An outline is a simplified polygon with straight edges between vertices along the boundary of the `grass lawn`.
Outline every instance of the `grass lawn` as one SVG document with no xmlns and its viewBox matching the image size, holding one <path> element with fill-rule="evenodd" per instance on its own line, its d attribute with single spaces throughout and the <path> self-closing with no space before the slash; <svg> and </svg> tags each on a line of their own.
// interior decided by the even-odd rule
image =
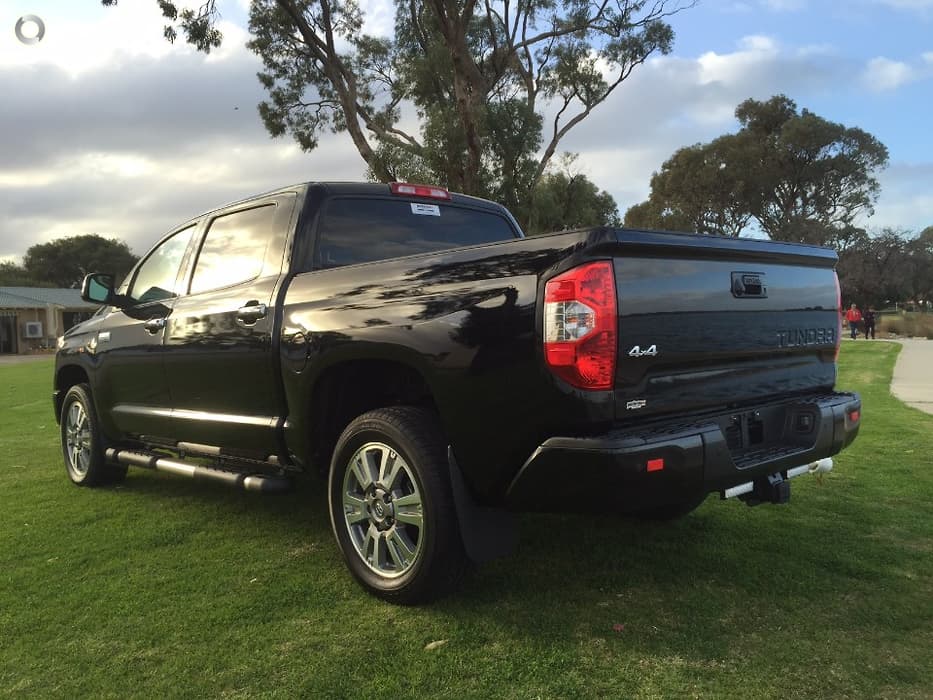
<svg viewBox="0 0 933 700">
<path fill-rule="evenodd" d="M 821 483 L 810 477 L 795 479 L 791 505 L 752 507 L 711 498 L 694 514 L 671 525 L 645 525 L 613 518 L 526 516 L 518 555 L 477 570 L 458 595 L 429 607 L 403 610 L 364 595 L 345 570 L 331 535 L 322 483 L 310 479 L 286 497 L 250 494 L 132 468 L 124 486 L 101 490 L 76 489 L 65 477 L 50 400 L 51 362 L 0 368 L 0 695 L 67 698 L 192 696 L 536 698 L 577 697 L 931 698 L 933 682 L 933 417 L 906 407 L 889 395 L 888 384 L 899 345 L 880 343 L 844 343 L 839 386 L 863 392 L 862 434 Z"/>
</svg>

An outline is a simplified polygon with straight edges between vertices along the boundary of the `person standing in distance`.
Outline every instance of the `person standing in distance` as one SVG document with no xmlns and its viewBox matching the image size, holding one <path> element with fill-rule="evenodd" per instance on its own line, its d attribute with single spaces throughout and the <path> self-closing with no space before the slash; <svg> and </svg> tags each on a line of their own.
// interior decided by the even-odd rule
<svg viewBox="0 0 933 700">
<path fill-rule="evenodd" d="M 868 339 L 870 334 L 871 339 L 875 339 L 875 311 L 872 305 L 870 306 L 863 316 L 864 326 L 864 334 L 866 339 Z"/>
<path fill-rule="evenodd" d="M 849 325 L 852 340 L 857 339 L 858 331 L 858 326 L 862 319 L 862 315 L 855 303 L 852 303 L 849 310 L 846 313 L 846 319 Z"/>
</svg>

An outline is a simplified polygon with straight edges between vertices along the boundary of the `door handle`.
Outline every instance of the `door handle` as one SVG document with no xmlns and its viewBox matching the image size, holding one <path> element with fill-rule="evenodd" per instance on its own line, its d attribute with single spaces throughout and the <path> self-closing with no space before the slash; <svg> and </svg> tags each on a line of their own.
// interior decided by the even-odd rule
<svg viewBox="0 0 933 700">
<path fill-rule="evenodd" d="M 238 319 L 243 323 L 249 325 L 256 323 L 259 320 L 266 317 L 268 310 L 267 304 L 255 303 L 250 303 L 238 309 L 237 314 Z"/>
<path fill-rule="evenodd" d="M 165 318 L 155 318 L 149 320 L 145 322 L 144 326 L 147 332 L 154 335 L 160 331 L 165 327 L 166 323 Z"/>
</svg>

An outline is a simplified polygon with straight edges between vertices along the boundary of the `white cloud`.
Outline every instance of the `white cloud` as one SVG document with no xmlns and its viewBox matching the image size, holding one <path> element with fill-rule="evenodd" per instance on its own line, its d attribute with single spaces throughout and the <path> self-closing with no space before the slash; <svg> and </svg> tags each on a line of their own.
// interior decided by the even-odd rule
<svg viewBox="0 0 933 700">
<path fill-rule="evenodd" d="M 359 4 L 364 16 L 364 32 L 375 36 L 388 37 L 394 35 L 395 19 L 395 6 L 387 0 L 360 0 Z"/>
<path fill-rule="evenodd" d="M 741 38 L 738 43 L 739 48 L 747 52 L 757 52 L 772 56 L 776 54 L 779 48 L 778 43 L 774 38 L 764 35 L 750 35 Z"/>
<path fill-rule="evenodd" d="M 197 213 L 270 188 L 313 179 L 362 180 L 365 166 L 347 138 L 326 136 L 313 154 L 303 153 L 290 139 L 270 140 L 254 107 L 265 96 L 254 76 L 260 64 L 245 48 L 242 28 L 224 25 L 225 41 L 223 48 L 206 56 L 177 46 L 164 56 L 143 51 L 105 55 L 103 50 L 75 70 L 53 52 L 20 65 L 0 62 L 0 202 L 0 257 L 20 257 L 30 245 L 63 236 L 94 232 L 124 239 L 140 254 L 165 230 Z M 136 29 L 152 29 L 163 45 L 158 23 Z"/>
<path fill-rule="evenodd" d="M 875 57 L 869 61 L 863 73 L 863 80 L 869 89 L 876 91 L 893 90 L 917 78 L 914 69 L 908 64 L 883 57 Z"/>
<path fill-rule="evenodd" d="M 901 10 L 925 12 L 928 11 L 933 11 L 933 0 L 880 0 L 882 4 Z"/>
<path fill-rule="evenodd" d="M 718 11 L 727 14 L 746 14 L 752 12 L 755 8 L 747 2 L 743 2 L 740 0 L 717 6 Z"/>
<path fill-rule="evenodd" d="M 96 0 L 78 10 L 63 4 L 51 7 L 46 4 L 14 0 L 9 7 L 3 7 L 10 10 L 3 17 L 21 14 L 38 14 L 47 29 L 42 41 L 32 45 L 21 44 L 11 35 L 0 42 L 0 66 L 33 66 L 37 64 L 59 67 L 75 77 L 108 65 L 120 65 L 141 57 L 160 59 L 194 54 L 195 50 L 180 37 L 173 45 L 166 41 L 162 31 L 166 21 L 155 2 L 148 0 L 136 0 L 105 8 Z M 249 6 L 249 0 L 228 0 L 221 3 L 221 21 L 217 24 L 224 37 L 222 46 L 212 51 L 207 60 L 212 61 L 224 60 L 241 51 L 248 37 L 245 27 L 224 18 L 224 14 L 239 14 Z M 376 4 L 383 0 L 371 0 Z"/>
<path fill-rule="evenodd" d="M 777 12 L 791 12 L 801 10 L 805 5 L 804 0 L 762 0 L 762 5 L 769 10 Z"/>
<path fill-rule="evenodd" d="M 222 20 L 217 24 L 217 28 L 222 32 L 223 38 L 221 46 L 212 50 L 205 58 L 205 62 L 215 62 L 227 60 L 245 54 L 246 50 L 245 47 L 246 43 L 249 39 L 249 34 L 244 28 L 227 20 Z M 181 43 L 180 39 L 175 43 Z"/>
<path fill-rule="evenodd" d="M 588 118 L 585 127 L 571 131 L 560 149 L 581 153 L 578 163 L 587 168 L 593 180 L 615 196 L 621 211 L 647 197 L 651 174 L 678 148 L 711 139 L 738 127 L 733 114 L 736 106 L 746 98 L 767 99 L 778 92 L 788 94 L 805 106 L 807 96 L 825 94 L 850 78 L 851 64 L 828 47 L 801 49 L 783 46 L 771 37 L 755 35 L 737 41 L 736 50 L 726 53 L 707 52 L 695 58 L 679 56 L 658 57 L 650 60 L 630 77 L 615 93 Z"/>
<path fill-rule="evenodd" d="M 859 222 L 863 226 L 872 229 L 892 228 L 897 229 L 905 228 L 912 231 L 918 232 L 929 226 L 933 225 L 933 216 L 922 217 L 918 216 L 918 212 L 933 212 L 933 194 L 928 193 L 906 194 L 895 188 L 888 188 L 876 207 L 874 217 L 866 218 Z"/>
<path fill-rule="evenodd" d="M 697 59 L 701 84 L 717 83 L 733 83 L 739 80 L 755 66 L 773 60 L 779 50 L 776 41 L 769 37 L 757 35 L 743 37 L 739 42 L 739 51 L 727 54 L 721 54 L 714 52 L 706 52 Z"/>
<path fill-rule="evenodd" d="M 879 175 L 879 179 L 882 189 L 882 194 L 875 208 L 875 214 L 871 217 L 864 217 L 857 223 L 875 229 L 890 227 L 919 231 L 928 226 L 933 225 L 933 192 L 930 187 L 933 182 L 933 163 L 917 163 L 895 162 Z"/>
<path fill-rule="evenodd" d="M 126 2 L 110 8 L 94 7 L 74 16 L 60 7 L 37 12 L 45 24 L 46 32 L 42 41 L 32 45 L 23 45 L 11 36 L 0 42 L 0 66 L 31 66 L 40 64 L 60 67 L 74 77 L 104 65 L 117 65 L 136 57 L 162 58 L 170 54 L 192 51 L 180 41 L 173 47 L 162 36 L 163 19 L 155 2 Z M 21 3 L 24 12 L 29 11 Z"/>
<path fill-rule="evenodd" d="M 64 159 L 42 170 L 47 176 L 39 182 L 11 173 L 18 182 L 11 184 L 0 179 L 0 256 L 20 256 L 30 245 L 80 233 L 94 233 L 121 238 L 137 253 L 144 253 L 163 232 L 197 214 L 238 199 L 277 187 L 313 179 L 336 180 L 361 180 L 364 165 L 347 140 L 331 138 L 310 156 L 288 141 L 239 145 L 232 141 L 184 155 L 174 152 L 123 155 L 95 152 Z"/>
</svg>

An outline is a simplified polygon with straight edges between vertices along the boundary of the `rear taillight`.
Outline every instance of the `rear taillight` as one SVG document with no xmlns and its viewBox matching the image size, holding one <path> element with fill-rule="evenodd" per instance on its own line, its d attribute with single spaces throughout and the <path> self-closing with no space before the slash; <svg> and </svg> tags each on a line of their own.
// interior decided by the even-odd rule
<svg viewBox="0 0 933 700">
<path fill-rule="evenodd" d="M 544 312 L 544 352 L 547 365 L 554 374 L 575 387 L 590 390 L 605 390 L 613 388 L 617 350 L 617 313 L 613 266 L 608 260 L 580 265 L 546 282 Z"/>
<path fill-rule="evenodd" d="M 841 340 L 843 329 L 843 325 L 842 321 L 843 315 L 843 311 L 841 293 L 841 288 L 837 273 L 834 272 L 834 276 L 837 300 L 837 331 L 835 341 L 835 345 L 834 362 L 838 361 L 841 345 Z"/>
<path fill-rule="evenodd" d="M 443 200 L 451 200 L 451 196 L 449 191 L 443 188 L 427 185 L 407 183 L 394 182 L 390 184 L 390 190 L 394 195 L 413 196 Z"/>
</svg>

